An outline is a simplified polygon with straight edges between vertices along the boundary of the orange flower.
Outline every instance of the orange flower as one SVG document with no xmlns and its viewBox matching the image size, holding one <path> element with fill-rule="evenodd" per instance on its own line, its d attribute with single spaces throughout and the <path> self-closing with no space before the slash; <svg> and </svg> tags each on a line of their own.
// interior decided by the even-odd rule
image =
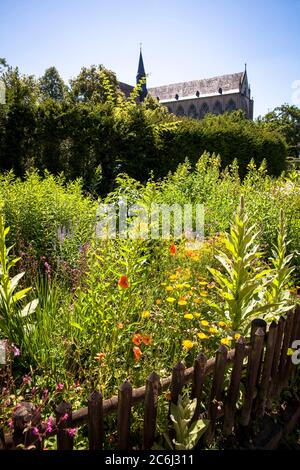
<svg viewBox="0 0 300 470">
<path fill-rule="evenodd" d="M 151 341 L 151 337 L 147 335 L 142 337 L 142 342 L 146 345 L 150 345 L 152 340 Z"/>
<path fill-rule="evenodd" d="M 118 322 L 116 326 L 117 326 L 118 329 L 123 329 L 124 327 L 124 323 L 120 322 Z"/>
<path fill-rule="evenodd" d="M 105 353 L 101 352 L 100 352 L 96 354 L 95 359 L 100 362 L 101 362 L 105 359 L 106 355 Z"/>
<path fill-rule="evenodd" d="M 194 255 L 195 254 L 191 251 L 186 251 L 186 253 L 185 253 L 187 257 L 193 257 Z"/>
<path fill-rule="evenodd" d="M 132 339 L 133 343 L 137 346 L 139 346 L 140 345 L 142 340 L 142 336 L 139 334 L 135 334 Z"/>
<path fill-rule="evenodd" d="M 135 362 L 138 362 L 140 360 L 142 353 L 139 347 L 133 347 L 133 350 Z"/>
<path fill-rule="evenodd" d="M 170 249 L 170 253 L 173 255 L 175 255 L 177 250 L 176 246 L 174 245 L 176 244 L 171 244 Z"/>
<path fill-rule="evenodd" d="M 118 285 L 123 288 L 129 288 L 129 286 L 128 277 L 124 275 L 123 277 L 122 275 L 118 282 Z"/>
</svg>

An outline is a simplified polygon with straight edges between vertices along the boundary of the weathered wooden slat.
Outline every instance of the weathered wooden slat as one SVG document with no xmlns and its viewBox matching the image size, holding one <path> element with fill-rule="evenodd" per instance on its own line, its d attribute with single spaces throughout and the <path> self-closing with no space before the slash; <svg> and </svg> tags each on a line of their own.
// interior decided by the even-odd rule
<svg viewBox="0 0 300 470">
<path fill-rule="evenodd" d="M 34 432 L 39 430 L 40 426 L 41 418 L 40 411 L 33 403 L 27 402 L 21 402 L 15 409 L 13 413 L 13 436 L 14 446 L 23 445 L 27 448 L 34 448 L 39 451 L 42 447 L 42 441 L 39 437 L 39 432 Z M 27 431 L 24 430 L 29 427 Z"/>
<path fill-rule="evenodd" d="M 221 405 L 222 394 L 227 355 L 227 348 L 222 344 L 217 351 L 213 379 L 211 389 L 210 397 L 208 405 L 208 413 L 209 425 L 204 437 L 206 445 L 210 445 L 214 437 L 218 412 Z"/>
<path fill-rule="evenodd" d="M 256 332 L 252 343 L 252 349 L 249 356 L 250 366 L 248 367 L 247 374 L 245 392 L 244 401 L 242 409 L 241 418 L 241 423 L 244 427 L 248 425 L 250 421 L 252 407 L 255 389 L 258 380 L 258 376 L 261 360 L 264 344 L 265 333 L 263 329 L 259 327 Z"/>
<path fill-rule="evenodd" d="M 279 395 L 284 385 L 285 374 L 285 370 L 287 363 L 288 358 L 287 353 L 288 349 L 290 346 L 292 331 L 294 319 L 294 312 L 290 311 L 287 316 L 285 327 L 280 357 L 278 369 L 277 394 Z"/>
<path fill-rule="evenodd" d="M 172 378 L 170 387 L 171 395 L 171 401 L 173 404 L 177 404 L 178 398 L 181 392 L 185 382 L 184 379 L 184 374 L 185 368 L 184 363 L 180 361 L 173 369 Z"/>
<path fill-rule="evenodd" d="M 298 305 L 297 305 L 294 312 L 293 319 L 293 323 L 291 336 L 290 343 L 289 347 L 292 347 L 293 342 L 300 339 L 300 306 Z M 283 387 L 287 387 L 289 379 L 294 371 L 296 371 L 296 367 L 293 364 L 291 356 L 287 356 L 287 361 L 283 378 Z"/>
<path fill-rule="evenodd" d="M 104 431 L 103 430 L 103 399 L 101 390 L 99 391 L 95 390 L 89 397 L 88 402 L 88 432 L 89 446 L 89 450 L 102 450 L 103 446 Z"/>
<path fill-rule="evenodd" d="M 245 347 L 246 347 L 244 338 L 240 337 L 235 344 L 235 348 L 236 352 L 231 375 L 231 379 L 229 388 L 224 408 L 224 420 L 223 431 L 225 436 L 229 436 L 233 431 L 235 414 L 236 412 L 236 405 L 238 398 L 242 373 L 243 366 L 243 362 L 245 357 Z"/>
<path fill-rule="evenodd" d="M 132 395 L 132 386 L 128 380 L 127 380 L 119 387 L 118 404 L 117 431 L 118 437 L 118 450 L 130 450 L 130 427 L 131 417 Z"/>
<path fill-rule="evenodd" d="M 278 378 L 278 369 L 281 351 L 285 324 L 286 322 L 285 318 L 281 316 L 278 323 L 276 342 L 275 347 L 272 366 L 271 375 L 271 381 L 268 393 L 268 396 L 272 397 L 275 392 L 276 394 L 276 386 Z"/>
<path fill-rule="evenodd" d="M 74 439 L 72 434 L 70 433 L 68 428 L 71 428 L 72 422 L 72 408 L 71 404 L 63 400 L 56 408 L 56 416 L 57 438 L 57 450 L 73 450 L 73 441 Z"/>
<path fill-rule="evenodd" d="M 160 391 L 160 378 L 154 371 L 148 378 L 146 382 L 146 390 L 144 406 L 144 421 L 143 444 L 143 449 L 148 450 L 152 448 L 155 439 L 156 425 L 157 410 L 158 402 L 158 398 Z"/>
<path fill-rule="evenodd" d="M 278 324 L 273 321 L 270 326 L 268 331 L 267 338 L 266 352 L 265 354 L 263 368 L 261 381 L 259 386 L 257 404 L 257 417 L 261 417 L 264 415 L 269 391 L 271 374 L 276 342 L 277 332 L 278 328 Z"/>
<path fill-rule="evenodd" d="M 200 414 L 201 406 L 201 399 L 202 393 L 205 377 L 205 370 L 207 362 L 206 356 L 201 352 L 195 360 L 194 365 L 194 370 L 192 388 L 192 392 L 191 394 L 192 398 L 196 398 L 197 400 L 195 411 L 191 422 L 198 420 Z"/>
</svg>

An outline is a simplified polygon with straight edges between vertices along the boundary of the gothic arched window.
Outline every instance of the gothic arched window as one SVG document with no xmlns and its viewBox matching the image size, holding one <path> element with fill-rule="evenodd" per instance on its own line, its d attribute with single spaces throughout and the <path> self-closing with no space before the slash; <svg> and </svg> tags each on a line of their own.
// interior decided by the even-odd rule
<svg viewBox="0 0 300 470">
<path fill-rule="evenodd" d="M 177 109 L 177 113 L 176 111 L 177 116 L 183 116 L 185 115 L 183 107 L 180 105 Z"/>
<path fill-rule="evenodd" d="M 196 107 L 192 104 L 189 108 L 188 112 L 188 116 L 195 119 L 197 118 L 197 114 Z"/>
<path fill-rule="evenodd" d="M 204 103 L 201 105 L 200 112 L 200 118 L 204 118 L 207 113 L 209 112 L 209 108 L 207 104 L 208 103 Z"/>
<path fill-rule="evenodd" d="M 216 101 L 213 107 L 213 114 L 217 115 L 222 114 L 222 107 L 220 102 L 218 101 Z"/>
<path fill-rule="evenodd" d="M 236 110 L 236 104 L 234 100 L 232 99 L 231 98 L 226 107 L 226 112 L 231 112 L 235 110 Z"/>
</svg>

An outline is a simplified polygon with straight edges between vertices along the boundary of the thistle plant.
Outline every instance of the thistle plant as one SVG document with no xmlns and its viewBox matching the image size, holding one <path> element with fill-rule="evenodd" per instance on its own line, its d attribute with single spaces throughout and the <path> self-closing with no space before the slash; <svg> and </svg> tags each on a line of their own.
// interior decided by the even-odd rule
<svg viewBox="0 0 300 470">
<path fill-rule="evenodd" d="M 257 267 L 258 263 L 263 254 L 259 251 L 259 246 L 256 242 L 258 235 L 255 225 L 251 225 L 245 210 L 244 198 L 242 195 L 240 204 L 230 228 L 230 233 L 226 235 L 225 246 L 225 252 L 220 251 L 216 257 L 225 270 L 224 274 L 219 269 L 208 268 L 212 275 L 217 285 L 217 294 L 221 303 L 215 303 L 208 300 L 206 302 L 212 309 L 231 322 L 233 331 L 246 331 L 252 317 L 261 314 L 271 307 L 262 302 L 263 294 L 266 288 L 267 284 L 271 282 L 268 276 L 270 269 L 261 269 Z"/>
<path fill-rule="evenodd" d="M 6 238 L 9 232 L 9 227 L 5 228 L 3 216 L 1 214 L 0 219 L 0 335 L 14 343 L 20 345 L 22 341 L 26 327 L 26 317 L 35 311 L 38 301 L 34 300 L 28 303 L 24 307 L 21 303 L 31 289 L 30 287 L 22 289 L 18 291 L 16 290 L 21 279 L 25 275 L 24 271 L 10 278 L 10 272 L 21 258 L 10 259 L 9 254 L 14 246 L 6 247 Z"/>
<path fill-rule="evenodd" d="M 170 417 L 176 434 L 175 438 L 171 440 L 168 434 L 164 433 L 165 446 L 161 446 L 157 444 L 152 449 L 159 450 L 192 450 L 206 430 L 208 425 L 208 420 L 199 419 L 192 422 L 196 406 L 197 399 L 190 400 L 188 397 L 179 396 L 177 405 L 171 403 L 171 412 Z"/>
</svg>

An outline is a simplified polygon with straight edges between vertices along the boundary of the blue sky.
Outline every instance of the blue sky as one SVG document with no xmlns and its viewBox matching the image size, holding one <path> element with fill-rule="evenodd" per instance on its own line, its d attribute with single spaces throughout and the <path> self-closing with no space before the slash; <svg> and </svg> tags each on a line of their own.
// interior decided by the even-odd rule
<svg viewBox="0 0 300 470">
<path fill-rule="evenodd" d="M 153 86 L 208 77 L 228 73 L 242 71 L 246 61 L 254 102 L 255 116 L 266 113 L 270 109 L 285 102 L 293 103 L 293 82 L 300 79 L 300 0 L 171 0 L 110 0 L 0 0 L 0 57 L 5 57 L 10 65 L 19 66 L 21 73 L 41 75 L 47 67 L 55 65 L 66 81 L 76 75 L 82 66 L 100 63 L 115 71 L 121 81 L 134 84 L 138 60 L 139 42 L 143 42 L 143 52 L 146 71 L 149 75 L 148 85 Z"/>
</svg>

